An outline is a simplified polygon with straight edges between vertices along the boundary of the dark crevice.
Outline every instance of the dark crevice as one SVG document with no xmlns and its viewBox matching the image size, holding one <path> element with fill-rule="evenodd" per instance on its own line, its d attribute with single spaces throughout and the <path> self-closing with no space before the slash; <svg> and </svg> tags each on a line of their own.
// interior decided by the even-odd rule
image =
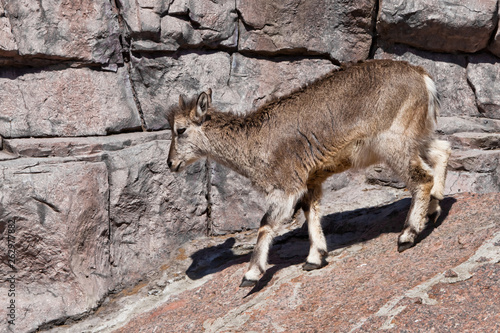
<svg viewBox="0 0 500 333">
<path fill-rule="evenodd" d="M 201 47 L 196 49 L 191 48 L 187 49 L 182 48 L 176 51 L 156 51 L 152 52 L 148 51 L 132 51 L 131 54 L 138 59 L 144 58 L 153 60 L 168 57 L 177 60 L 182 56 L 194 54 L 202 56 L 203 55 L 209 55 L 223 52 L 228 54 L 231 58 L 235 54 L 240 54 L 248 58 L 259 60 L 264 60 L 272 62 L 290 62 L 308 60 L 327 60 L 338 66 L 341 64 L 334 59 L 332 60 L 328 54 L 324 54 L 311 52 L 310 53 L 280 52 L 260 52 L 241 50 L 237 50 L 233 48 L 226 48 L 218 47 L 217 49 L 208 47 Z"/>
<path fill-rule="evenodd" d="M 32 196 L 31 197 L 31 198 L 38 202 L 39 202 L 47 206 L 53 210 L 54 211 L 58 213 L 62 212 L 61 211 L 58 207 L 51 203 L 50 203 L 44 199 L 38 197 Z"/>
<path fill-rule="evenodd" d="M 465 67 L 466 75 L 466 82 L 468 86 L 469 86 L 473 93 L 475 98 L 474 97 L 474 102 L 475 106 L 479 112 L 481 116 L 484 116 L 484 109 L 482 109 L 478 101 L 478 98 L 476 90 L 474 84 L 470 81 L 468 73 L 468 68 L 470 61 L 469 56 L 465 56 L 465 60 L 466 64 Z"/>
<path fill-rule="evenodd" d="M 212 189 L 212 164 L 209 160 L 205 160 L 205 170 L 207 174 L 207 180 L 206 197 L 207 205 L 206 218 L 207 222 L 206 233 L 207 236 L 211 236 L 213 235 L 213 231 L 212 208 L 212 199 L 211 197 L 212 193 L 211 187 Z"/>
<path fill-rule="evenodd" d="M 377 40 L 379 36 L 378 37 L 377 26 L 377 22 L 379 13 L 380 3 L 381 0 L 376 0 L 374 6 L 372 13 L 372 19 L 371 24 L 370 33 L 372 37 L 372 40 L 369 52 L 369 56 L 368 57 L 369 59 L 373 59 L 375 55 L 375 53 L 377 49 Z"/>
<path fill-rule="evenodd" d="M 139 116 L 141 123 L 141 127 L 142 131 L 146 131 L 147 129 L 144 115 L 141 104 L 135 89 L 134 83 L 131 78 L 132 76 L 132 72 L 130 58 L 130 40 L 131 42 L 130 30 L 121 13 L 122 6 L 120 0 L 113 0 L 112 4 L 116 10 L 121 33 L 119 38 L 122 49 L 122 54 L 125 64 L 127 70 L 130 87 L 132 94 Z M 134 132 L 138 130 L 136 127 L 128 129 L 129 132 Z M 120 130 L 120 133 L 127 131 L 127 130 Z"/>
</svg>

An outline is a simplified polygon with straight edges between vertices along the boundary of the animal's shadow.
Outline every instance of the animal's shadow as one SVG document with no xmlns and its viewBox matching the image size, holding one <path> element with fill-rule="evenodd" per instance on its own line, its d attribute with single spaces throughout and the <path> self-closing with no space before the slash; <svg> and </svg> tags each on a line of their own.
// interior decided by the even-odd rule
<svg viewBox="0 0 500 333">
<path fill-rule="evenodd" d="M 346 246 L 362 242 L 375 238 L 385 233 L 397 233 L 402 231 L 410 205 L 410 199 L 406 198 L 385 206 L 360 209 L 323 216 L 322 223 L 326 238 L 329 252 Z M 272 266 L 266 272 L 247 296 L 259 291 L 266 287 L 276 273 L 283 268 L 304 263 L 309 251 L 309 243 L 306 223 L 303 226 L 279 236 L 275 239 L 269 254 L 269 262 Z M 233 248 L 236 242 L 235 238 L 231 238 L 218 245 L 202 249 L 191 255 L 193 262 L 185 273 L 192 279 L 199 279 L 209 274 L 215 273 L 235 264 L 249 261 L 251 253 L 238 254 L 238 250 Z M 439 227 L 446 218 L 456 199 L 449 197 L 441 201 L 442 213 L 438 220 L 434 223 L 429 222 L 427 227 L 417 239 L 416 245 L 426 239 L 434 229 Z M 396 252 L 396 235 L 393 246 Z"/>
</svg>

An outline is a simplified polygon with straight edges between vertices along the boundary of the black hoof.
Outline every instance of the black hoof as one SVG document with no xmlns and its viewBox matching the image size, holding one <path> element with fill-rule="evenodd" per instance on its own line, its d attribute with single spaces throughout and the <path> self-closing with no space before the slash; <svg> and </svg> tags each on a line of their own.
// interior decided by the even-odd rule
<svg viewBox="0 0 500 333">
<path fill-rule="evenodd" d="M 323 258 L 321 264 L 316 264 L 308 262 L 304 263 L 302 267 L 304 269 L 302 270 L 309 271 L 319 269 L 327 265 L 328 263 L 325 258 Z"/>
<path fill-rule="evenodd" d="M 321 265 L 307 262 L 301 267 L 306 271 L 309 271 L 321 268 L 322 267 Z"/>
<path fill-rule="evenodd" d="M 242 288 L 250 287 L 254 287 L 257 283 L 257 280 L 249 280 L 244 277 L 239 287 Z"/>
<path fill-rule="evenodd" d="M 398 243 L 398 252 L 400 253 L 412 247 L 413 247 L 414 243 L 410 242 L 405 242 L 401 243 Z"/>
</svg>

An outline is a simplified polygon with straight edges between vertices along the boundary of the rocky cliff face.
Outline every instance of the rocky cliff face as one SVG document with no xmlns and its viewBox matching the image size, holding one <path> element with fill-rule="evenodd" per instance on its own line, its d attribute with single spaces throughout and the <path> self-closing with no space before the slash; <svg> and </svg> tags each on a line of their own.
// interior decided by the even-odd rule
<svg viewBox="0 0 500 333">
<path fill-rule="evenodd" d="M 472 1 L 331 1 L 321 0 L 251 1 L 125 0 L 83 1 L 51 0 L 45 1 L 1 0 L 0 7 L 0 167 L 3 178 L 0 187 L 0 271 L 3 279 L 14 275 L 15 296 L 9 296 L 12 283 L 0 283 L 0 322 L 3 328 L 14 329 L 6 323 L 9 301 L 15 301 L 15 331 L 29 331 L 80 318 L 97 308 L 109 294 L 147 279 L 166 262 L 183 242 L 202 236 L 221 235 L 255 228 L 261 218 L 263 201 L 243 178 L 211 162 L 199 162 L 179 176 L 170 174 L 165 161 L 170 141 L 165 112 L 177 101 L 179 93 L 191 95 L 212 87 L 215 106 L 225 111 L 245 113 L 306 84 L 337 67 L 341 62 L 378 58 L 402 59 L 424 67 L 434 76 L 443 99 L 438 133 L 450 141 L 454 148 L 449 167 L 447 194 L 462 192 L 491 193 L 500 191 L 500 37 L 498 0 Z M 403 184 L 382 166 L 377 166 L 362 174 L 349 173 L 333 177 L 325 186 L 324 212 L 330 214 L 394 202 L 407 196 Z"/>
</svg>

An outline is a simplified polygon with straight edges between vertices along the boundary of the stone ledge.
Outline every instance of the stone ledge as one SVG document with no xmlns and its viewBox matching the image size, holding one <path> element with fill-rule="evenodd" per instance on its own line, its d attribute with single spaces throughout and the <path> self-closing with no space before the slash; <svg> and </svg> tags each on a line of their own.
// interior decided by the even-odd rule
<svg viewBox="0 0 500 333">
<path fill-rule="evenodd" d="M 171 140 L 171 130 L 153 132 L 139 132 L 127 133 L 105 136 L 83 137 L 49 138 L 40 138 L 4 139 L 4 149 L 13 154 L 22 157 L 62 157 L 86 155 L 95 154 L 107 151 L 116 151 L 151 141 L 158 140 Z"/>
</svg>

